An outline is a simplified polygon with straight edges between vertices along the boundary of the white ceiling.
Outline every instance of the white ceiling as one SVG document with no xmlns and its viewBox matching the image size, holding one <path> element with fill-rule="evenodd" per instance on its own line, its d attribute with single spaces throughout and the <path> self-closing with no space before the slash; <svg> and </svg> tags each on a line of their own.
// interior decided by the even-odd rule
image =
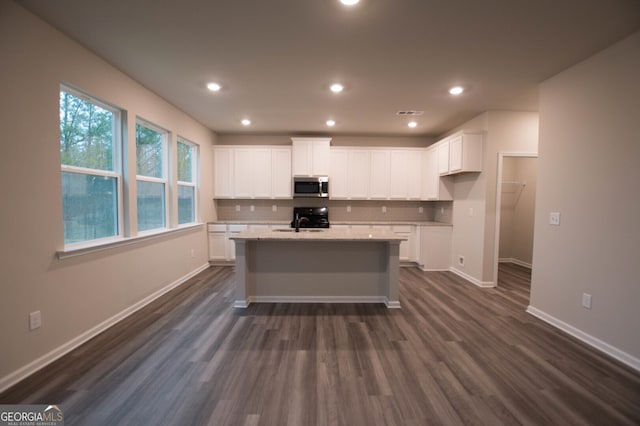
<svg viewBox="0 0 640 426">
<path fill-rule="evenodd" d="M 216 132 L 438 135 L 489 109 L 537 110 L 537 84 L 615 42 L 640 29 L 640 0 L 364 0 L 356 7 L 346 8 L 334 0 L 108 0 L 23 0 L 21 4 Z M 399 110 L 425 110 L 414 130 L 406 126 L 408 119 L 394 115 Z M 447 88 L 458 83 L 468 90 L 456 99 L 447 94 Z M 347 86 L 344 92 L 336 96 L 327 89 L 336 80 Z M 208 81 L 218 81 L 224 88 L 216 94 L 205 88 Z M 254 122 L 248 129 L 239 123 L 246 116 Z M 329 130 L 324 122 L 332 117 L 338 124 Z"/>
</svg>

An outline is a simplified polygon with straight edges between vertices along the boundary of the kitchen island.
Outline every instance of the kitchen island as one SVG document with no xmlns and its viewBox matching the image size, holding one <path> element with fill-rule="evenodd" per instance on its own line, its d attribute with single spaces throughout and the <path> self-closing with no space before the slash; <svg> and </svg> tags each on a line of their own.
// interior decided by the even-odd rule
<svg viewBox="0 0 640 426">
<path fill-rule="evenodd" d="M 279 230 L 259 230 L 242 232 L 234 236 L 236 255 L 236 295 L 234 307 L 245 308 L 253 302 L 320 303 L 383 303 L 389 308 L 401 308 L 398 297 L 399 243 L 407 239 L 391 232 L 370 230 L 365 232 L 331 229 L 305 229 L 295 233 L 292 229 Z"/>
</svg>

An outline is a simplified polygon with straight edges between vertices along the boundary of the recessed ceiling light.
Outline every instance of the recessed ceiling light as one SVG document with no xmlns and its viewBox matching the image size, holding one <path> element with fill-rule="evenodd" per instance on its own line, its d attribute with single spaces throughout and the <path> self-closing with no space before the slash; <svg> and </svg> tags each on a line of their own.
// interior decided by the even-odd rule
<svg viewBox="0 0 640 426">
<path fill-rule="evenodd" d="M 241 120 L 242 125 L 247 126 L 249 126 L 251 124 L 251 120 L 247 119 L 242 119 L 244 120 Z"/>
<path fill-rule="evenodd" d="M 455 86 L 449 89 L 449 93 L 452 95 L 459 95 L 463 93 L 464 92 L 464 88 L 460 86 Z"/>
<path fill-rule="evenodd" d="M 417 126 L 417 122 L 413 121 L 412 121 L 408 123 L 408 126 L 412 128 L 415 128 Z"/>
<path fill-rule="evenodd" d="M 327 120 L 326 123 L 327 126 L 331 127 L 335 126 L 336 122 L 335 120 Z"/>
<path fill-rule="evenodd" d="M 221 87 L 218 83 L 212 82 L 211 82 L 207 84 L 207 88 L 211 91 L 215 91 L 216 92 L 220 90 L 221 88 Z"/>
<path fill-rule="evenodd" d="M 344 5 L 348 6 L 352 6 L 358 3 L 359 3 L 360 0 L 340 0 L 340 2 Z"/>
<path fill-rule="evenodd" d="M 344 86 L 342 85 L 337 83 L 330 85 L 330 90 L 335 93 L 340 93 L 342 90 L 343 92 Z"/>
</svg>

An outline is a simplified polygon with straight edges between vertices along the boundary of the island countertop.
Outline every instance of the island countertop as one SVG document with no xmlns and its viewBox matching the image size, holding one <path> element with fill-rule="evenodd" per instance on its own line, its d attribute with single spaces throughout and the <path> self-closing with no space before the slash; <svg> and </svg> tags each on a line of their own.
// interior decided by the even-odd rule
<svg viewBox="0 0 640 426">
<path fill-rule="evenodd" d="M 228 237 L 233 240 L 256 241 L 328 241 L 373 241 L 396 242 L 406 241 L 407 238 L 386 230 L 378 230 L 374 229 L 368 230 L 336 229 L 329 228 L 321 229 L 311 229 L 307 228 L 295 233 L 293 229 L 273 230 L 251 230 L 238 233 Z"/>
</svg>

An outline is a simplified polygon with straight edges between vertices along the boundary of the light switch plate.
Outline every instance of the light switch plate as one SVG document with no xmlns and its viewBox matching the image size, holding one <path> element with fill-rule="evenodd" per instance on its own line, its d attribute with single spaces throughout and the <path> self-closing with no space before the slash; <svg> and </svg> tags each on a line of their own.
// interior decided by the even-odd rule
<svg viewBox="0 0 640 426">
<path fill-rule="evenodd" d="M 583 293 L 582 298 L 582 306 L 587 309 L 591 309 L 592 305 L 592 296 L 591 294 Z"/>
<path fill-rule="evenodd" d="M 37 329 L 41 327 L 42 323 L 41 311 L 34 311 L 36 312 L 31 312 L 29 315 L 29 330 L 33 330 Z"/>
<path fill-rule="evenodd" d="M 549 223 L 550 225 L 559 226 L 560 224 L 560 212 L 550 212 L 549 219 Z"/>
</svg>

